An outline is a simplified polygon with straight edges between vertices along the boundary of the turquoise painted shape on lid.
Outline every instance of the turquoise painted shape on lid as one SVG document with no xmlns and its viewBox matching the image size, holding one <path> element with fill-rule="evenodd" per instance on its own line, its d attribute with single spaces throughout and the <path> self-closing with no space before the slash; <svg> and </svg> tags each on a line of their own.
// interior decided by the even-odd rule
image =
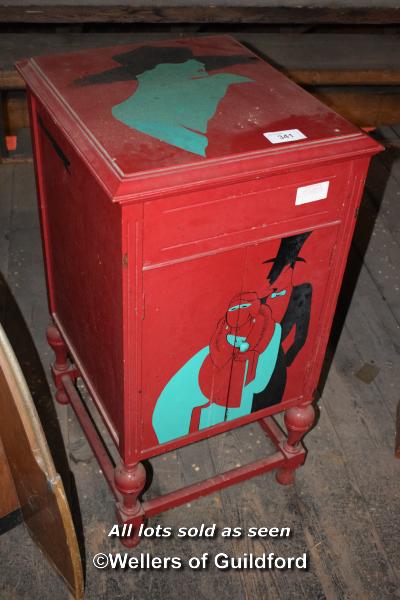
<svg viewBox="0 0 400 600">
<path fill-rule="evenodd" d="M 191 59 L 182 63 L 174 64 L 159 64 L 154 68 L 137 76 L 138 86 L 135 91 L 129 98 L 113 107 L 112 114 L 117 119 L 130 127 L 175 146 L 205 157 L 208 140 L 206 135 L 208 122 L 214 115 L 219 102 L 225 95 L 229 86 L 236 83 L 252 82 L 249 78 L 229 73 L 218 73 L 210 76 L 204 69 L 204 65 L 199 60 Z"/>
</svg>

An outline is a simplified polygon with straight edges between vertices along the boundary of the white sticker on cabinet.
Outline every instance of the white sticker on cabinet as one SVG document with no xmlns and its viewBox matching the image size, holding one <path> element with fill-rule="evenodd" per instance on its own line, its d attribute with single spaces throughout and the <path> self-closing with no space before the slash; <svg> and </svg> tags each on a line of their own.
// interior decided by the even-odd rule
<svg viewBox="0 0 400 600">
<path fill-rule="evenodd" d="M 265 137 L 273 144 L 285 143 L 305 139 L 307 136 L 303 134 L 300 130 L 296 129 L 290 129 L 292 130 L 287 130 L 272 132 L 267 132 L 263 133 L 264 137 Z"/>
<path fill-rule="evenodd" d="M 296 199 L 295 204 L 298 205 L 321 200 L 326 199 L 328 195 L 329 181 L 325 181 L 318 183 L 309 185 L 298 188 L 296 194 Z"/>
</svg>

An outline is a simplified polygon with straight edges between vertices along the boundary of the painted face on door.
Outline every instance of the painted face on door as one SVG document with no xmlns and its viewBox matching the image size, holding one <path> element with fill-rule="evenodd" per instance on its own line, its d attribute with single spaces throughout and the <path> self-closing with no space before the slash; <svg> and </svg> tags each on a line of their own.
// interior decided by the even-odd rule
<svg viewBox="0 0 400 600">
<path fill-rule="evenodd" d="M 260 305 L 260 301 L 255 293 L 249 293 L 245 294 L 238 294 L 230 302 L 226 315 L 226 320 L 229 326 L 233 329 L 239 328 L 240 327 L 254 319 L 259 312 Z"/>
</svg>

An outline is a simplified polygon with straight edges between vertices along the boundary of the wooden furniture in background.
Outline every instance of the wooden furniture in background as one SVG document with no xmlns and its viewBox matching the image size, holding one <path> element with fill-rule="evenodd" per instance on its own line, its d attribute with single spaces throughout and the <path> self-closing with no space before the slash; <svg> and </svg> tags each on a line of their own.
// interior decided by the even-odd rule
<svg viewBox="0 0 400 600">
<path fill-rule="evenodd" d="M 155 6 L 150 3 L 123 4 L 103 2 L 96 6 L 83 3 L 72 5 L 66 5 L 61 2 L 14 6 L 7 4 L 0 5 L 0 20 L 9 23 L 79 23 L 174 23 L 215 23 L 268 24 L 347 24 L 385 24 L 392 25 L 400 22 L 400 10 L 398 6 L 362 7 L 349 6 L 345 7 L 327 7 L 316 4 L 300 6 L 298 2 L 295 6 L 244 6 L 231 6 L 227 3 L 202 4 L 174 5 L 166 4 Z"/>
<path fill-rule="evenodd" d="M 21 522 L 21 515 L 20 506 L 15 487 L 3 445 L 0 438 L 0 488 L 1 492 L 0 497 L 0 534 L 4 533 Z"/>
<path fill-rule="evenodd" d="M 32 538 L 67 584 L 77 600 L 83 598 L 83 578 L 81 561 L 74 527 L 68 503 L 60 476 L 56 471 L 34 404 L 15 356 L 2 327 L 0 325 L 0 436 L 4 445 L 0 447 L 0 483 L 6 482 L 7 507 L 2 491 L 1 509 L 15 510 L 20 506 L 24 522 Z M 4 446 L 4 456 L 1 453 Z"/>
</svg>

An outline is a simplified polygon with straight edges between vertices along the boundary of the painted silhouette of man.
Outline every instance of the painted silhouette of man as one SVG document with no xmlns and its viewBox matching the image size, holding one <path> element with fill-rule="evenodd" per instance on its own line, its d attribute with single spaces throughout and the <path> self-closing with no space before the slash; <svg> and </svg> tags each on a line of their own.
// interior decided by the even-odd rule
<svg viewBox="0 0 400 600">
<path fill-rule="evenodd" d="M 230 85 L 251 82 L 249 78 L 232 73 L 223 73 L 209 74 L 206 69 L 215 70 L 256 60 L 254 57 L 244 55 L 224 56 L 194 56 L 188 47 L 157 47 L 146 46 L 112 57 L 122 65 L 114 69 L 87 77 L 76 82 L 81 85 L 93 83 L 107 83 L 129 79 L 136 80 L 138 84 L 131 95 L 125 100 L 112 108 L 112 114 L 117 120 L 134 129 L 175 146 L 204 157 L 208 143 L 207 134 L 208 121 L 215 115 L 218 104 L 224 97 Z"/>
<path fill-rule="evenodd" d="M 311 311 L 312 295 L 312 285 L 308 281 L 294 286 L 292 280 L 296 262 L 306 262 L 299 254 L 304 244 L 312 232 L 308 232 L 282 238 L 276 257 L 265 261 L 264 264 L 272 264 L 266 279 L 267 288 L 265 297 L 260 298 L 261 303 L 270 306 L 275 321 L 281 324 L 281 343 L 287 338 L 292 330 L 294 330 L 294 340 L 285 353 L 281 345 L 275 370 L 266 387 L 262 392 L 253 396 L 252 413 L 280 402 L 285 389 L 287 376 L 287 368 L 291 366 L 307 339 Z"/>
</svg>

